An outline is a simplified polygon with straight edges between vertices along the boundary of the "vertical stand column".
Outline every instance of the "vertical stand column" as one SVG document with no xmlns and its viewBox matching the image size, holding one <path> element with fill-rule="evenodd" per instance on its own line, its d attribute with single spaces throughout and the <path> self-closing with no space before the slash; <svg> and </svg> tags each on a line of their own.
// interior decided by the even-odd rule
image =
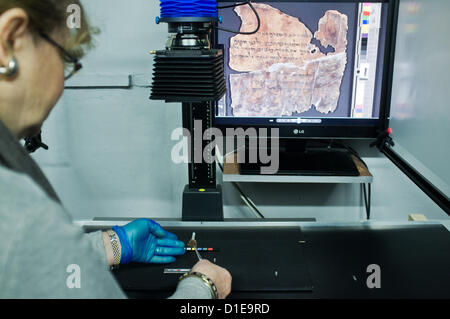
<svg viewBox="0 0 450 319">
<path fill-rule="evenodd" d="M 183 120 L 183 126 L 190 132 L 189 149 L 189 162 L 188 166 L 189 176 L 189 184 L 185 186 L 183 194 L 182 221 L 223 221 L 223 208 L 221 187 L 216 183 L 216 164 L 214 160 L 214 151 L 211 147 L 212 138 L 208 133 L 208 129 L 214 127 L 215 105 L 214 101 L 206 101 L 204 102 L 186 102 L 182 104 Z"/>
</svg>

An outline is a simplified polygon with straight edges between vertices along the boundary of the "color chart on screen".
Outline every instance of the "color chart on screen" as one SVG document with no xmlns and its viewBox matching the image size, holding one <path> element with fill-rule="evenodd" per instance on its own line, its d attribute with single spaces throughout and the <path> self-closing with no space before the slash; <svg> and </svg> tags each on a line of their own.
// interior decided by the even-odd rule
<svg viewBox="0 0 450 319">
<path fill-rule="evenodd" d="M 357 52 L 357 57 L 355 61 L 353 103 L 352 118 L 368 118 L 373 117 L 375 85 L 375 75 L 377 71 L 378 48 L 380 33 L 380 25 L 382 4 L 378 3 L 364 3 L 359 5 L 359 24 Z"/>
</svg>

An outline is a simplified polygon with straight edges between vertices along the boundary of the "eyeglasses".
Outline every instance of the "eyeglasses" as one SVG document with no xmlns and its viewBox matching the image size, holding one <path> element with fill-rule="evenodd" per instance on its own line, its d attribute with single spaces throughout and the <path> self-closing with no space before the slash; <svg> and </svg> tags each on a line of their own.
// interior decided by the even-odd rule
<svg viewBox="0 0 450 319">
<path fill-rule="evenodd" d="M 59 49 L 64 59 L 67 63 L 73 64 L 73 68 L 66 71 L 64 79 L 67 80 L 70 78 L 77 72 L 82 68 L 82 64 L 66 50 L 60 45 L 44 33 L 41 32 L 40 35 L 43 38 L 58 49 Z"/>
</svg>

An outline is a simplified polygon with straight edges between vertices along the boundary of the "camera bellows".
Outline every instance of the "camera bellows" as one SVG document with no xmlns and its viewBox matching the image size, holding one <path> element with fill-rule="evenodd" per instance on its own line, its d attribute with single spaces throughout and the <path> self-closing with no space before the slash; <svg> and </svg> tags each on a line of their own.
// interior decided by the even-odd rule
<svg viewBox="0 0 450 319">
<path fill-rule="evenodd" d="M 153 80 L 152 90 L 150 99 L 155 100 L 164 100 L 167 102 L 191 102 L 214 101 L 220 100 L 226 92 L 226 85 L 224 75 L 224 64 L 223 55 L 221 50 L 172 50 L 168 51 L 157 51 L 154 59 Z"/>
<path fill-rule="evenodd" d="M 218 13 L 218 6 L 216 0 L 160 0 L 161 18 L 184 17 L 217 17 Z"/>
</svg>

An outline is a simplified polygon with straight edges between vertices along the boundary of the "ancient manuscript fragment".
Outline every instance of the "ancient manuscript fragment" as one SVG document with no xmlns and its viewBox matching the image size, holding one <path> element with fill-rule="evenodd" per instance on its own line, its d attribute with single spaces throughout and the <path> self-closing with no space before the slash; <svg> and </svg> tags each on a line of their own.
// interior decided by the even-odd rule
<svg viewBox="0 0 450 319">
<path fill-rule="evenodd" d="M 229 65 L 232 70 L 246 73 L 230 74 L 231 97 L 234 116 L 264 116 L 271 117 L 290 116 L 294 113 L 301 113 L 307 111 L 314 105 L 317 111 L 324 113 L 334 112 L 337 107 L 341 84 L 347 62 L 346 48 L 347 44 L 348 20 L 347 16 L 334 10 L 327 11 L 323 17 L 318 21 L 318 30 L 314 35 L 298 18 L 290 16 L 268 5 L 256 3 L 252 4 L 258 12 L 261 22 L 261 26 L 258 33 L 251 35 L 236 35 L 230 39 L 229 60 Z M 241 31 L 250 31 L 256 28 L 257 22 L 253 12 L 248 6 L 239 6 L 234 9 L 242 21 Z M 327 49 L 332 48 L 332 52 L 324 53 L 313 43 L 313 39 L 320 41 L 321 46 Z"/>
</svg>

